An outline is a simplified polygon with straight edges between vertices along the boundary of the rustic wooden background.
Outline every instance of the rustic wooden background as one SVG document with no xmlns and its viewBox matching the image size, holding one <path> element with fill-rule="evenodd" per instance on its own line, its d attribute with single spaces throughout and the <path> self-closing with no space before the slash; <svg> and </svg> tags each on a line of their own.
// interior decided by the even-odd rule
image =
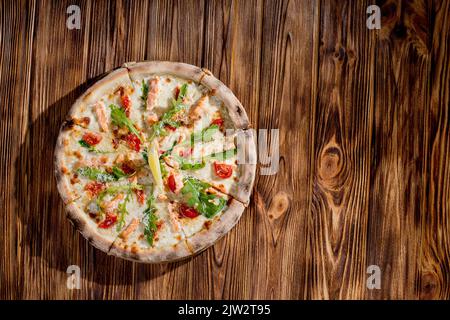
<svg viewBox="0 0 450 320">
<path fill-rule="evenodd" d="M 373 1 L 180 0 L 176 1 L 2 1 L 0 5 L 0 143 L 0 213 L 0 297 L 6 299 L 29 298 L 98 299 L 267 299 L 450 299 L 450 1 L 378 1 L 382 11 L 382 30 L 368 30 L 366 9 Z M 236 227 L 214 247 L 187 261 L 163 265 L 141 265 L 110 257 L 92 247 L 74 229 L 65 218 L 53 175 L 53 149 L 59 127 L 73 101 L 103 73 L 132 60 L 174 60 L 207 67 L 234 91 L 245 107 L 254 128 L 280 128 L 280 169 L 277 175 L 257 177 L 251 204 Z M 81 30 L 66 29 L 66 7 L 77 3 L 81 9 Z M 80 265 L 82 290 L 68 290 L 66 269 L 70 265 Z M 367 267 L 374 264 L 381 268 L 381 290 L 366 289 Z"/>
</svg>

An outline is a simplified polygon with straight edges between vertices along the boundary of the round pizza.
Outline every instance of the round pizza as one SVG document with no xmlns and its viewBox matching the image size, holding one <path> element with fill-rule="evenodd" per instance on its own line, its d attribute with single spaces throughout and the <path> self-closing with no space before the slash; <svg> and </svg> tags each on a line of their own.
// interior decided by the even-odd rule
<svg viewBox="0 0 450 320">
<path fill-rule="evenodd" d="M 249 200 L 255 176 L 256 155 L 254 138 L 245 110 L 231 91 L 207 70 L 183 63 L 153 61 L 126 64 L 110 73 L 87 90 L 74 104 L 61 128 L 55 150 L 55 169 L 58 189 L 65 204 L 69 219 L 89 242 L 101 250 L 119 257 L 140 262 L 155 263 L 174 261 L 188 257 L 212 245 L 236 224 Z"/>
</svg>

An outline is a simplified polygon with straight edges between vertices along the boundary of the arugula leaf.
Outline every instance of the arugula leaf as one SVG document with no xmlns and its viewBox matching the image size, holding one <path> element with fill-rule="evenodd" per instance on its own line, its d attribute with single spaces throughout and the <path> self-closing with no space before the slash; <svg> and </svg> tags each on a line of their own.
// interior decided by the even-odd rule
<svg viewBox="0 0 450 320">
<path fill-rule="evenodd" d="M 180 92 L 177 100 L 171 99 L 171 108 L 166 112 L 162 116 L 160 120 L 152 126 L 152 134 L 150 140 L 158 136 L 162 136 L 167 135 L 167 131 L 163 128 L 166 124 L 176 128 L 176 127 L 180 127 L 178 123 L 172 119 L 176 114 L 185 108 L 182 103 L 187 91 L 187 84 L 185 84 L 180 88 Z"/>
<path fill-rule="evenodd" d="M 163 160 L 161 159 L 159 160 L 160 164 L 161 174 L 164 179 L 168 174 L 168 172 L 164 164 L 163 165 Z"/>
<path fill-rule="evenodd" d="M 183 84 L 178 95 L 177 100 L 176 102 L 180 104 L 182 103 L 185 96 L 187 92 L 187 84 Z"/>
<path fill-rule="evenodd" d="M 143 158 L 145 161 L 145 163 L 148 163 L 148 152 L 146 148 L 145 147 L 142 153 L 141 153 L 143 157 Z"/>
<path fill-rule="evenodd" d="M 112 196 L 120 192 L 128 192 L 135 189 L 139 190 L 143 190 L 144 186 L 139 184 L 126 184 L 128 185 L 111 186 L 107 188 L 100 193 L 97 198 L 97 204 L 100 208 L 101 207 L 101 203 L 106 195 L 112 195 Z"/>
<path fill-rule="evenodd" d="M 117 179 L 115 175 L 101 170 L 96 168 L 90 167 L 85 167 L 77 169 L 77 174 L 81 175 L 88 178 L 92 180 L 95 180 L 101 182 L 108 182 L 117 181 Z"/>
<path fill-rule="evenodd" d="M 183 170 L 196 170 L 204 168 L 206 164 L 205 162 L 201 162 L 191 163 L 182 161 L 180 165 L 180 169 Z"/>
<path fill-rule="evenodd" d="M 176 145 L 177 143 L 177 141 L 174 141 L 172 146 L 162 154 L 160 155 L 160 159 L 162 159 L 170 154 Z"/>
<path fill-rule="evenodd" d="M 101 151 L 90 145 L 84 140 L 80 139 L 78 142 L 81 146 L 88 149 L 88 151 L 96 153 L 106 154 L 107 153 L 111 153 L 113 152 L 105 151 Z"/>
<path fill-rule="evenodd" d="M 219 130 L 219 126 L 215 124 L 214 124 L 198 132 L 192 134 L 191 137 L 190 141 L 192 145 L 197 142 L 207 142 L 211 141 L 214 134 Z"/>
<path fill-rule="evenodd" d="M 219 212 L 224 208 L 226 204 L 226 200 L 218 196 L 211 194 L 209 194 L 205 191 L 212 186 L 193 177 L 188 177 L 184 179 L 184 185 L 181 191 L 185 198 L 187 205 L 196 209 L 200 213 L 206 217 L 211 218 Z"/>
<path fill-rule="evenodd" d="M 143 142 L 139 132 L 135 127 L 131 120 L 127 117 L 124 110 L 113 104 L 109 105 L 109 106 L 111 110 L 111 117 L 113 124 L 114 124 L 120 127 L 127 127 L 130 132 L 134 134 Z"/>
<path fill-rule="evenodd" d="M 155 197 L 151 194 L 148 198 L 147 203 L 147 207 L 144 211 L 144 217 L 143 222 L 145 226 L 144 229 L 144 234 L 148 243 L 149 243 L 151 247 L 153 244 L 155 234 L 157 230 L 157 225 L 158 217 L 156 216 L 156 212 L 157 210 L 154 204 Z"/>
<path fill-rule="evenodd" d="M 118 205 L 119 217 L 118 222 L 116 227 L 116 231 L 119 232 L 124 227 L 125 223 L 125 218 L 128 213 L 126 206 L 127 204 L 130 200 L 131 189 L 129 189 L 125 198 L 123 202 L 122 202 Z"/>
<path fill-rule="evenodd" d="M 129 176 L 124 172 L 124 171 L 119 168 L 115 166 L 112 169 L 113 174 L 117 179 L 117 180 L 121 178 Z"/>
<path fill-rule="evenodd" d="M 112 169 L 112 173 L 107 172 L 93 167 L 83 167 L 76 170 L 77 174 L 81 175 L 88 178 L 92 180 L 95 180 L 101 182 L 110 182 L 117 181 L 122 178 L 127 177 L 128 177 L 121 169 L 115 166 Z"/>
<path fill-rule="evenodd" d="M 211 160 L 225 160 L 237 154 L 237 148 L 233 148 L 235 149 L 231 149 L 221 152 L 219 152 L 204 156 L 203 159 L 204 161 Z"/>
<path fill-rule="evenodd" d="M 148 83 L 143 80 L 142 81 L 142 96 L 140 97 L 143 102 L 145 103 L 148 97 L 149 87 Z"/>
<path fill-rule="evenodd" d="M 86 148 L 90 150 L 88 151 L 92 151 L 96 149 L 93 147 L 84 140 L 79 140 L 78 142 L 81 146 Z"/>
</svg>

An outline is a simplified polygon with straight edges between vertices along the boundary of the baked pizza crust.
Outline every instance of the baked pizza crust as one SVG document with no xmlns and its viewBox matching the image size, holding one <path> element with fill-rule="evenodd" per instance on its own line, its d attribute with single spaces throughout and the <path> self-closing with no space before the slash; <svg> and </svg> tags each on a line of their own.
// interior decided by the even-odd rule
<svg viewBox="0 0 450 320">
<path fill-rule="evenodd" d="M 96 224 L 89 220 L 87 215 L 73 202 L 66 205 L 66 210 L 67 216 L 72 223 L 75 227 L 93 246 L 106 253 L 109 251 L 115 239 L 108 239 L 98 233 L 98 229 Z"/>
<path fill-rule="evenodd" d="M 249 129 L 248 117 L 242 105 L 232 92 L 222 82 L 215 78 L 209 70 L 196 67 L 188 64 L 162 61 L 137 62 L 128 62 L 121 68 L 115 70 L 89 88 L 74 104 L 69 112 L 69 119 L 62 124 L 55 149 L 55 173 L 57 186 L 66 207 L 67 215 L 78 231 L 95 247 L 109 254 L 129 260 L 147 263 L 157 263 L 178 261 L 187 258 L 196 254 L 212 245 L 222 237 L 237 223 L 249 201 L 255 177 L 256 161 L 246 164 L 240 165 L 241 173 L 237 194 L 233 195 L 237 200 L 232 199 L 226 211 L 208 228 L 204 229 L 174 246 L 162 249 L 148 249 L 137 252 L 116 243 L 114 239 L 107 239 L 97 231 L 97 225 L 75 204 L 76 196 L 71 192 L 69 176 L 63 173 L 64 151 L 63 139 L 68 133 L 68 127 L 74 125 L 71 121 L 72 117 L 76 116 L 78 108 L 92 105 L 105 95 L 114 92 L 118 87 L 132 85 L 131 79 L 137 75 L 144 77 L 154 74 L 163 73 L 190 79 L 205 86 L 214 91 L 216 96 L 223 102 L 236 129 L 242 129 L 245 135 L 249 138 L 244 145 L 245 151 L 249 158 L 256 160 L 256 154 L 253 130 Z"/>
<path fill-rule="evenodd" d="M 152 248 L 144 250 L 134 251 L 130 247 L 126 247 L 119 243 L 113 243 L 108 253 L 109 255 L 113 255 L 127 260 L 139 262 L 144 263 L 164 263 L 173 262 L 185 259 L 192 255 L 192 253 L 187 246 L 186 242 L 182 241 L 177 244 L 170 247 L 156 249 Z"/>
<path fill-rule="evenodd" d="M 256 145 L 254 133 L 254 129 L 246 129 L 248 130 L 243 130 L 237 135 L 241 134 L 243 139 L 238 148 L 238 157 L 239 159 L 240 154 L 244 158 L 239 166 L 240 172 L 240 177 L 238 183 L 237 190 L 235 194 L 230 195 L 241 202 L 246 206 L 248 205 L 253 187 L 254 182 L 255 178 L 256 166 L 256 161 L 257 157 L 256 152 Z M 238 159 L 238 163 L 240 160 Z"/>
<path fill-rule="evenodd" d="M 226 211 L 220 216 L 218 220 L 213 222 L 209 228 L 205 228 L 186 239 L 189 247 L 193 255 L 202 251 L 207 248 L 211 246 L 231 230 L 234 226 L 239 220 L 245 208 L 242 203 L 234 199 L 232 199 Z"/>
</svg>

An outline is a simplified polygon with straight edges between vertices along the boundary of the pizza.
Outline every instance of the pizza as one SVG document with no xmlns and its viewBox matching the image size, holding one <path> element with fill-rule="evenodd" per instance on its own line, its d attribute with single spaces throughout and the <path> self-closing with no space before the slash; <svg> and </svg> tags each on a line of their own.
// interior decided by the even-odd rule
<svg viewBox="0 0 450 320">
<path fill-rule="evenodd" d="M 237 223 L 249 201 L 254 180 L 256 155 L 254 137 L 245 110 L 233 93 L 207 70 L 183 63 L 154 61 L 150 62 L 129 63 L 111 72 L 92 86 L 75 102 L 61 127 L 55 150 L 55 170 L 58 189 L 64 202 L 68 217 L 77 229 L 96 248 L 115 256 L 144 263 L 159 263 L 179 260 L 193 255 L 211 246 Z"/>
</svg>

